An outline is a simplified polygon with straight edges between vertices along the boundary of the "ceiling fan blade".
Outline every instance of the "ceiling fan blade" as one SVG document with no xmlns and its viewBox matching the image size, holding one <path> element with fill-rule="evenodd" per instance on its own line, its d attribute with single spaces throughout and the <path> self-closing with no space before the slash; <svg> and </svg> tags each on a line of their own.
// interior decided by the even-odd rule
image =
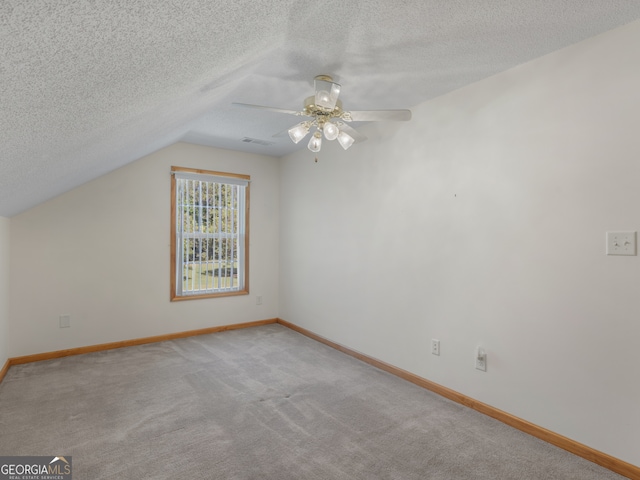
<svg viewBox="0 0 640 480">
<path fill-rule="evenodd" d="M 315 90 L 315 104 L 320 107 L 329 111 L 333 111 L 336 106 L 341 87 L 341 85 L 332 81 L 331 77 L 324 75 L 315 76 L 314 82 Z"/>
<path fill-rule="evenodd" d="M 299 116 L 307 116 L 303 112 L 272 107 L 256 105 L 251 104 L 239 103 L 233 103 L 231 105 L 249 108 L 261 109 L 279 113 L 283 113 L 288 114 Z"/>
<path fill-rule="evenodd" d="M 290 128 L 285 129 L 287 130 L 283 130 L 271 136 L 274 138 L 287 136 L 288 135 L 288 131 Z"/>
<path fill-rule="evenodd" d="M 345 112 L 349 114 L 351 121 L 407 121 L 411 119 L 411 110 L 372 110 L 370 111 L 355 111 Z"/>
<path fill-rule="evenodd" d="M 343 131 L 349 135 L 353 138 L 355 142 L 361 142 L 367 139 L 367 137 L 348 125 L 341 122 L 341 123 L 338 124 L 338 128 L 342 131 Z"/>
</svg>

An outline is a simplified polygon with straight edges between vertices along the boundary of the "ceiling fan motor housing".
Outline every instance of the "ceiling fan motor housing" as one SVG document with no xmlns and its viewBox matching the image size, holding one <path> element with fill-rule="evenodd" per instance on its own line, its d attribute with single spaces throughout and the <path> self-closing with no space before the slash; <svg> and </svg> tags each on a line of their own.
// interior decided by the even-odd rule
<svg viewBox="0 0 640 480">
<path fill-rule="evenodd" d="M 332 110 L 327 109 L 321 106 L 316 105 L 315 100 L 315 96 L 310 96 L 305 99 L 304 104 L 304 114 L 311 117 L 319 116 L 323 116 L 328 118 L 341 117 L 343 113 L 341 100 L 337 100 L 335 108 Z"/>
</svg>

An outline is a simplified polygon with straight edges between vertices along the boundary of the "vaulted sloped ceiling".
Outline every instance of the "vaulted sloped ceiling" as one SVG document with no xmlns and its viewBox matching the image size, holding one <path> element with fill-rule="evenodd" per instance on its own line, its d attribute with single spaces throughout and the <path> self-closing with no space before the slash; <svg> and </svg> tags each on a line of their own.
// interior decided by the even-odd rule
<svg viewBox="0 0 640 480">
<path fill-rule="evenodd" d="M 232 102 L 263 104 L 297 110 L 312 91 L 314 75 L 329 74 L 344 86 L 341 98 L 349 110 L 410 108 L 424 101 L 568 45 L 640 18 L 640 3 L 636 0 L 350 0 L 63 0 L 5 0 L 0 3 L 0 216 L 11 216 L 180 139 L 223 148 L 280 156 L 306 146 L 273 135 L 298 122 L 296 117 L 230 106 Z"/>
</svg>

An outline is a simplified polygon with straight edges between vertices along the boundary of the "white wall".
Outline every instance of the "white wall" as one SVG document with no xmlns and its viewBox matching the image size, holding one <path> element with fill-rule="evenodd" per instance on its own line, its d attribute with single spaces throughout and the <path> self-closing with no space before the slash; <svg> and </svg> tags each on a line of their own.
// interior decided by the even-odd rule
<svg viewBox="0 0 640 480">
<path fill-rule="evenodd" d="M 180 143 L 148 156 L 19 215 L 11 218 L 11 304 L 9 357 L 223 325 L 273 318 L 278 316 L 278 160 L 271 158 Z M 250 250 L 250 295 L 176 302 L 169 302 L 170 214 L 170 165 L 246 174 L 251 175 Z M 59 328 L 60 314 L 71 314 L 71 328 Z M 263 295 L 263 305 L 256 305 L 255 295 Z"/>
<path fill-rule="evenodd" d="M 10 248 L 9 244 L 10 220 L 4 217 L 0 217 L 0 369 L 4 366 L 8 358 L 8 348 L 9 344 L 8 339 L 9 307 L 9 258 Z"/>
<path fill-rule="evenodd" d="M 281 317 L 354 349 L 390 363 L 633 464 L 640 465 L 640 387 L 637 352 L 640 345 L 640 258 L 605 256 L 605 231 L 640 229 L 640 25 L 638 21 L 416 107 L 412 122 L 362 127 L 370 139 L 346 152 L 326 141 L 316 164 L 310 151 L 300 152 L 283 160 L 281 175 Z M 479 344 L 488 352 L 488 372 L 474 370 L 474 353 Z M 430 355 L 430 339 L 441 340 L 441 357 Z"/>
</svg>

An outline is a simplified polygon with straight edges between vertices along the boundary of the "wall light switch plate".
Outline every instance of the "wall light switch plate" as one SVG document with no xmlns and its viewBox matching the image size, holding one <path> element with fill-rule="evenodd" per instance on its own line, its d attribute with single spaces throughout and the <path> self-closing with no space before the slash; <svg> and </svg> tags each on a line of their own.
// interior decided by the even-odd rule
<svg viewBox="0 0 640 480">
<path fill-rule="evenodd" d="M 607 232 L 606 237 L 606 255 L 623 255 L 632 256 L 636 255 L 636 231 L 631 232 Z"/>
<path fill-rule="evenodd" d="M 478 347 L 476 353 L 475 369 L 480 370 L 486 372 L 487 370 L 487 357 L 486 353 L 484 349 L 480 347 Z"/>
</svg>

